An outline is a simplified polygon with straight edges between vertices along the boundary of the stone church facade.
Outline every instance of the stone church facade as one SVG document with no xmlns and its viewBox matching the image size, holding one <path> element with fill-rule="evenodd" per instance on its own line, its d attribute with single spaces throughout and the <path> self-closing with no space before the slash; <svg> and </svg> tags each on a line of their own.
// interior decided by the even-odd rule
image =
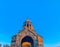
<svg viewBox="0 0 60 47">
<path fill-rule="evenodd" d="M 42 37 L 38 35 L 34 29 L 34 28 L 31 22 L 29 21 L 31 20 L 27 20 L 24 22 L 23 29 L 22 30 L 17 33 L 17 34 L 12 37 L 11 43 L 11 47 L 43 47 L 43 41 Z"/>
</svg>

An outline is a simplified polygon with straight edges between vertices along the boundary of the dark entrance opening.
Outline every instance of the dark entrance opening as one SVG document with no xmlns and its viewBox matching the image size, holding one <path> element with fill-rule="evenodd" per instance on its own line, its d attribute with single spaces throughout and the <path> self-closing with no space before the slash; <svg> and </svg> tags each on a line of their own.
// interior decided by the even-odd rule
<svg viewBox="0 0 60 47">
<path fill-rule="evenodd" d="M 34 47 L 34 43 L 33 39 L 29 36 L 27 36 L 23 38 L 21 42 L 21 46 L 22 47 L 22 44 L 25 42 L 29 42 L 31 45 L 31 47 Z M 30 47 L 29 45 L 28 47 Z M 24 45 L 24 47 L 25 47 L 25 46 Z"/>
</svg>

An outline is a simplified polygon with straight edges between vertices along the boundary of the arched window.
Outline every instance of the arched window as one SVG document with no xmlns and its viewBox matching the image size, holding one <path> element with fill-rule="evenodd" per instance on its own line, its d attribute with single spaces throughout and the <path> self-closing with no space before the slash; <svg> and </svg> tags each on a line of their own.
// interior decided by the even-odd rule
<svg viewBox="0 0 60 47">
<path fill-rule="evenodd" d="M 33 39 L 29 36 L 27 36 L 23 38 L 21 42 L 21 45 L 25 42 L 27 42 L 31 43 L 31 47 L 34 47 L 34 43 Z M 23 46 L 21 46 L 21 47 L 22 47 Z"/>
</svg>

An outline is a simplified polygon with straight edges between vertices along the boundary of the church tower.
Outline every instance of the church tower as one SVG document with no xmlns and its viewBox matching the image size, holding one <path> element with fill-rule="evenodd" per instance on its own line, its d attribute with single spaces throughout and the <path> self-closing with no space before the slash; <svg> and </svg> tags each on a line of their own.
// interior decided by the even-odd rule
<svg viewBox="0 0 60 47">
<path fill-rule="evenodd" d="M 28 30 L 33 31 L 34 29 L 32 24 L 28 18 L 24 23 L 24 28 Z"/>
<path fill-rule="evenodd" d="M 12 47 L 43 47 L 43 42 L 42 37 L 38 35 L 35 31 L 33 26 L 30 20 L 27 19 L 24 23 L 22 31 L 21 29 L 17 34 L 12 37 L 11 46 Z"/>
</svg>

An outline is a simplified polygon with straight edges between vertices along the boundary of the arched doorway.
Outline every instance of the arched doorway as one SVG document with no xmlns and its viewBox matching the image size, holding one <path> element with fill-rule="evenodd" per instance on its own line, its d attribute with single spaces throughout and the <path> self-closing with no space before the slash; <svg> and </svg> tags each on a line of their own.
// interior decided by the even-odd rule
<svg viewBox="0 0 60 47">
<path fill-rule="evenodd" d="M 21 47 L 34 47 L 34 43 L 33 39 L 29 36 L 27 36 L 23 38 L 21 42 Z"/>
</svg>

